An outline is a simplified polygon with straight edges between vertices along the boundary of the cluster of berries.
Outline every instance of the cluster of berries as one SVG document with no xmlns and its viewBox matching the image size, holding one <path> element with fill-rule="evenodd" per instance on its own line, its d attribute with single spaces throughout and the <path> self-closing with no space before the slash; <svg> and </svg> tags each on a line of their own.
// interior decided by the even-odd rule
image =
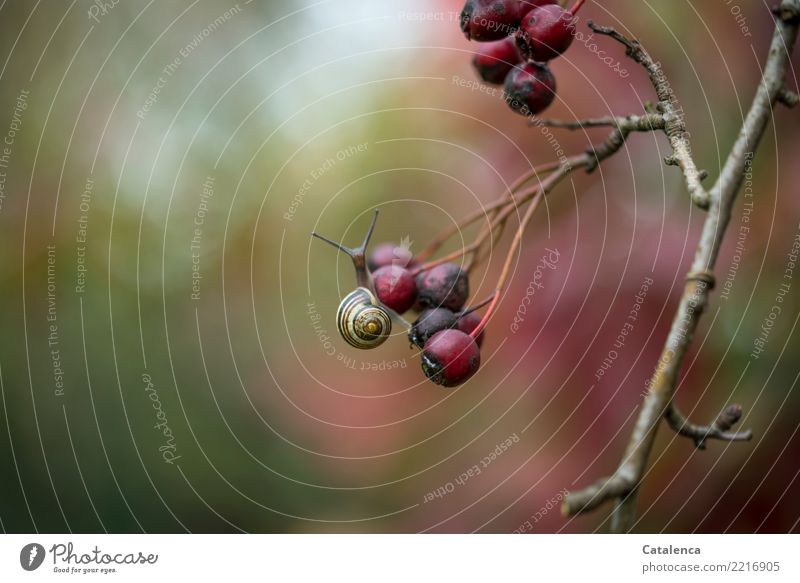
<svg viewBox="0 0 800 583">
<path fill-rule="evenodd" d="M 504 85 L 505 100 L 513 110 L 528 116 L 538 114 L 547 108 L 555 98 L 556 90 L 555 78 L 546 63 L 564 53 L 573 41 L 576 23 L 576 13 L 586 0 L 579 0 L 569 9 L 562 8 L 556 0 L 467 0 L 461 15 L 461 28 L 468 40 L 487 43 L 478 50 L 473 63 L 482 79 L 489 84 Z"/>
<path fill-rule="evenodd" d="M 376 295 L 382 304 L 401 315 L 412 309 L 420 312 L 409 330 L 408 337 L 412 344 L 422 349 L 422 368 L 427 377 L 436 384 L 448 387 L 460 385 L 474 375 L 480 364 L 480 348 L 483 338 L 483 331 L 475 339 L 471 335 L 481 323 L 481 318 L 471 309 L 464 309 L 469 293 L 469 276 L 455 264 L 445 263 L 420 271 L 420 266 L 406 247 L 385 243 L 375 248 L 367 260 L 367 265 L 372 275 Z"/>
</svg>

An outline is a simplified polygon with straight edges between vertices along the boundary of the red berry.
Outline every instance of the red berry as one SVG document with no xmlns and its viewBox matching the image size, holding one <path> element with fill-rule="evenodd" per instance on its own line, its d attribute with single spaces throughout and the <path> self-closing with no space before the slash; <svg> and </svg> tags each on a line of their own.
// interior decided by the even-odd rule
<svg viewBox="0 0 800 583">
<path fill-rule="evenodd" d="M 372 274 L 378 299 L 387 307 L 401 314 L 405 312 L 415 304 L 417 297 L 417 289 L 414 278 L 408 270 L 396 265 L 388 265 L 378 269 Z"/>
<path fill-rule="evenodd" d="M 530 8 L 526 3 L 519 0 L 467 0 L 460 17 L 461 28 L 468 40 L 474 40 L 482 42 L 499 40 L 514 33 L 518 27 L 522 17 Z"/>
<path fill-rule="evenodd" d="M 430 308 L 422 311 L 410 329 L 408 336 L 411 343 L 416 345 L 420 348 L 424 347 L 426 342 L 435 334 L 443 330 L 451 328 L 456 325 L 457 315 L 448 309 L 442 308 Z"/>
<path fill-rule="evenodd" d="M 527 14 L 533 9 L 542 6 L 555 4 L 559 4 L 561 0 L 520 0 L 521 8 L 521 13 L 523 18 Z"/>
<path fill-rule="evenodd" d="M 504 88 L 506 101 L 511 108 L 521 114 L 528 116 L 537 114 L 544 110 L 551 104 L 555 97 L 556 87 L 555 79 L 549 68 L 543 64 L 529 62 L 521 67 L 515 67 L 506 79 Z"/>
<path fill-rule="evenodd" d="M 399 246 L 392 243 L 383 243 L 375 248 L 370 255 L 368 259 L 368 266 L 371 271 L 374 271 L 381 267 L 388 265 L 396 265 L 407 268 L 412 268 L 416 266 L 412 253 L 407 247 Z"/>
<path fill-rule="evenodd" d="M 439 332 L 429 339 L 424 348 L 422 355 L 422 367 L 425 374 L 432 382 L 447 387 L 454 387 L 463 383 L 476 373 L 480 364 L 480 351 L 474 340 L 467 334 L 458 330 L 448 329 Z"/>
<path fill-rule="evenodd" d="M 499 41 L 485 44 L 480 46 L 473 59 L 473 65 L 482 79 L 487 83 L 501 85 L 512 68 L 522 62 L 514 39 L 510 37 Z"/>
<path fill-rule="evenodd" d="M 455 328 L 467 334 L 471 334 L 478 326 L 482 320 L 482 318 L 477 312 L 470 312 L 458 318 Z M 475 340 L 479 348 L 482 347 L 485 332 L 483 329 Z"/>
<path fill-rule="evenodd" d="M 454 311 L 461 310 L 469 296 L 469 285 L 468 276 L 456 264 L 446 263 L 434 267 L 419 274 L 416 279 L 419 303 L 423 307 L 431 308 L 442 307 Z"/>
<path fill-rule="evenodd" d="M 520 27 L 516 34 L 517 43 L 521 54 L 524 58 L 539 62 L 548 61 L 560 55 L 568 49 L 574 39 L 576 18 L 573 14 L 557 5 L 553 4 L 539 7 L 532 10 L 524 16 Z"/>
</svg>

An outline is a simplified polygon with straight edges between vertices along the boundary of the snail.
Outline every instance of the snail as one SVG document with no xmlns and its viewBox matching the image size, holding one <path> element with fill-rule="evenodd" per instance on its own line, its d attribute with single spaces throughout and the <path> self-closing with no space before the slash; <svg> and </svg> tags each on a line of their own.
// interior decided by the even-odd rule
<svg viewBox="0 0 800 583">
<path fill-rule="evenodd" d="M 374 291 L 374 282 L 366 264 L 366 249 L 375 227 L 379 212 L 376 208 L 371 224 L 361 245 L 355 248 L 349 248 L 313 232 L 313 236 L 335 247 L 352 259 L 355 268 L 357 288 L 346 295 L 339 305 L 336 318 L 336 327 L 343 339 L 352 346 L 359 349 L 370 349 L 378 347 L 389 338 L 392 328 L 392 317 L 398 317 L 394 312 L 379 302 Z"/>
<path fill-rule="evenodd" d="M 366 288 L 360 287 L 346 295 L 341 302 L 337 312 L 336 321 L 337 329 L 345 341 L 353 347 L 361 349 L 369 349 L 377 347 L 387 340 L 392 328 L 391 318 L 387 310 L 379 304 L 372 292 Z"/>
</svg>

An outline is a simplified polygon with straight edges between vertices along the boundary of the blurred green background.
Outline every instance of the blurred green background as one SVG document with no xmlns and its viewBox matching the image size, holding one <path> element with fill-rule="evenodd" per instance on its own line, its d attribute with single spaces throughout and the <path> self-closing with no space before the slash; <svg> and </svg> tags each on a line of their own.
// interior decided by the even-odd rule
<svg viewBox="0 0 800 583">
<path fill-rule="evenodd" d="M 523 171 L 604 138 L 603 131 L 544 134 L 472 82 L 471 46 L 457 28 L 458 1 L 195 2 L 40 2 L 5 0 L 0 6 L 0 139 L 8 138 L 0 179 L 0 389 L 0 521 L 4 532 L 94 532 L 583 532 L 606 529 L 607 509 L 569 521 L 557 511 L 559 497 L 609 472 L 619 460 L 674 309 L 703 218 L 689 203 L 677 171 L 660 163 L 668 148 L 662 135 L 634 135 L 627 148 L 592 175 L 577 175 L 557 188 L 527 234 L 508 293 L 488 330 L 480 373 L 451 392 L 423 381 L 418 357 L 401 334 L 373 353 L 352 351 L 337 337 L 333 320 L 338 300 L 354 286 L 351 265 L 308 236 L 313 229 L 350 244 L 358 241 L 375 206 L 383 209 L 374 242 L 411 239 L 417 251 L 443 226 L 490 201 Z M 748 444 L 711 443 L 705 452 L 662 428 L 641 498 L 638 531 L 789 532 L 800 518 L 798 313 L 800 281 L 791 281 L 762 355 L 750 355 L 778 295 L 800 220 L 798 113 L 778 109 L 748 176 L 752 196 L 740 199 L 718 267 L 720 282 L 690 358 L 676 399 L 696 422 L 710 421 L 726 403 L 739 402 L 756 437 Z M 697 161 L 715 177 L 756 86 L 773 26 L 767 2 L 588 2 L 582 16 L 630 31 L 661 61 L 685 110 Z M 654 96 L 645 76 L 607 39 L 587 39 L 552 65 L 560 92 L 548 115 L 565 118 L 637 112 Z M 546 271 L 518 333 L 510 326 L 546 248 L 559 252 L 557 267 Z M 597 377 L 647 277 L 653 280 L 631 334 L 604 375 Z M 490 294 L 513 227 L 471 284 L 477 299 Z M 627 71 L 622 76 L 600 58 L 609 54 Z M 509 438 L 512 444 L 492 459 L 492 452 Z M 456 480 L 477 464 L 480 474 Z"/>
</svg>

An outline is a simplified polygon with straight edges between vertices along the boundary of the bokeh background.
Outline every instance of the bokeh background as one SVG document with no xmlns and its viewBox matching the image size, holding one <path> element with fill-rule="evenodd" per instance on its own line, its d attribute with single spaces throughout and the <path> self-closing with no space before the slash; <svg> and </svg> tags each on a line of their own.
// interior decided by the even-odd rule
<svg viewBox="0 0 800 583">
<path fill-rule="evenodd" d="M 0 5 L 0 139 L 6 139 L 0 212 L 0 526 L 7 532 L 590 532 L 607 530 L 608 507 L 569 521 L 558 512 L 559 497 L 609 472 L 619 460 L 668 327 L 704 216 L 689 204 L 678 171 L 660 163 L 668 148 L 662 135 L 633 135 L 627 147 L 592 175 L 577 174 L 556 189 L 526 235 L 507 294 L 489 328 L 480 373 L 455 391 L 424 382 L 417 355 L 400 334 L 374 353 L 352 351 L 336 336 L 333 318 L 338 301 L 353 285 L 352 268 L 343 257 L 308 236 L 313 229 L 350 244 L 360 239 L 374 207 L 383 210 L 374 242 L 410 239 L 417 251 L 440 229 L 491 200 L 522 172 L 603 138 L 603 130 L 544 135 L 474 80 L 470 46 L 458 30 L 459 1 L 376 0 L 116 2 L 4 0 Z M 718 265 L 720 282 L 687 364 L 676 401 L 695 421 L 708 422 L 728 403 L 740 403 L 756 438 L 745 444 L 711 443 L 705 452 L 662 427 L 643 489 L 638 532 L 796 532 L 800 510 L 798 411 L 800 273 L 784 277 L 800 224 L 798 112 L 780 109 L 755 158 Z M 696 158 L 714 179 L 755 89 L 773 26 L 768 2 L 590 1 L 581 14 L 639 37 L 662 63 L 686 112 Z M 646 78 L 610 40 L 579 41 L 553 65 L 559 96 L 547 115 L 564 118 L 638 112 L 653 95 Z M 471 282 L 476 299 L 490 295 L 512 227 Z M 647 279 L 651 279 L 631 335 L 599 380 L 597 376 Z M 762 355 L 750 354 L 783 284 L 789 282 Z M 510 326 L 532 280 L 542 282 L 516 334 Z M 537 274 L 541 257 L 554 251 L 559 261 Z M 477 464 L 481 474 L 457 479 Z"/>
</svg>

